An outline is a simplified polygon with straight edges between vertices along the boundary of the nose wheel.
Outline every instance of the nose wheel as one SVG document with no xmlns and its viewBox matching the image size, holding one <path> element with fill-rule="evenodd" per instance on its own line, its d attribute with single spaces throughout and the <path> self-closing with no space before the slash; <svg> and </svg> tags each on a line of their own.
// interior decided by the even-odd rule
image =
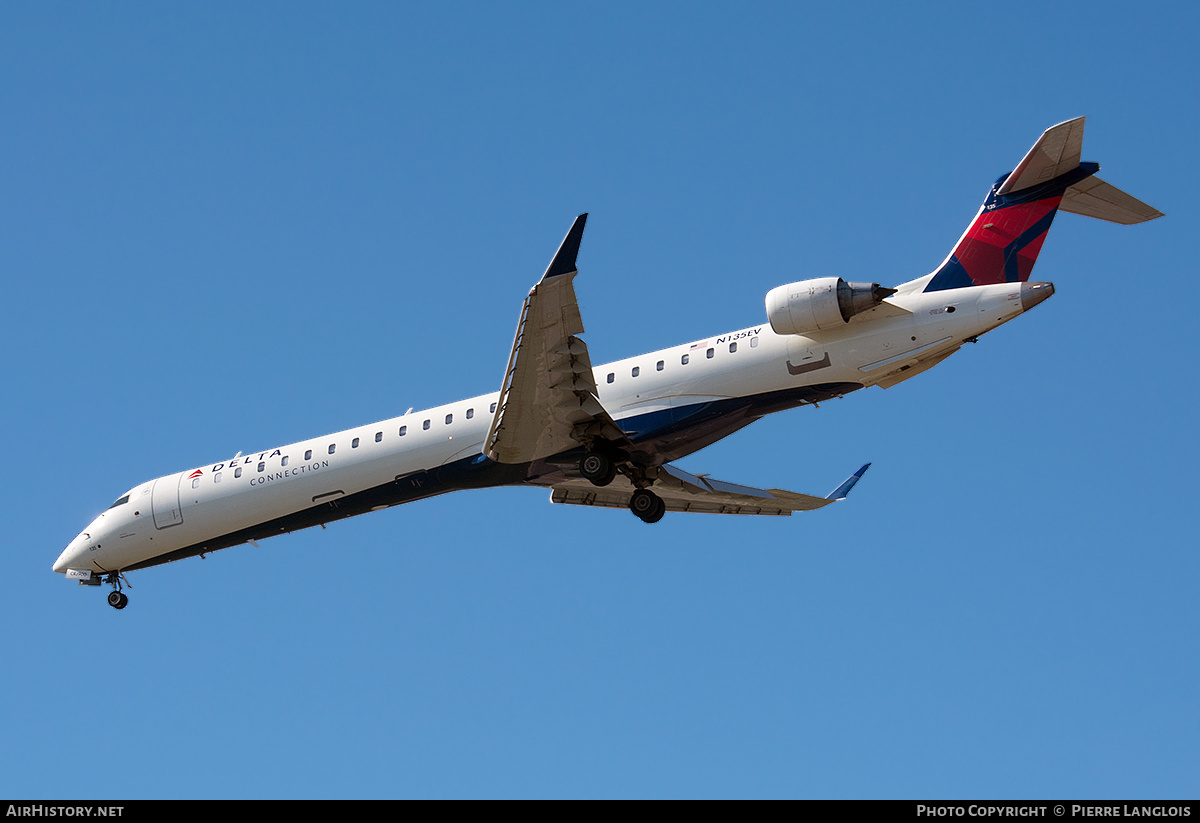
<svg viewBox="0 0 1200 823">
<path fill-rule="evenodd" d="M 128 603 L 128 597 L 122 590 L 122 582 L 123 578 L 120 572 L 113 572 L 108 574 L 107 581 L 113 588 L 107 597 L 107 601 L 110 606 L 119 610 L 124 609 Z"/>
</svg>

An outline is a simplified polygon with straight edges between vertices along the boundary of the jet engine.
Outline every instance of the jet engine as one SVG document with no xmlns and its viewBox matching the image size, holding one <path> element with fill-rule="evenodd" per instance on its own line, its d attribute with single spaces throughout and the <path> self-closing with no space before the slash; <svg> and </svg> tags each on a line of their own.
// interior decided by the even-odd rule
<svg viewBox="0 0 1200 823">
<path fill-rule="evenodd" d="M 848 283 L 837 276 L 806 280 L 774 288 L 766 294 L 766 311 L 771 326 L 777 334 L 803 334 L 842 326 L 853 316 L 876 306 L 897 290 L 883 287 L 876 283 Z"/>
</svg>

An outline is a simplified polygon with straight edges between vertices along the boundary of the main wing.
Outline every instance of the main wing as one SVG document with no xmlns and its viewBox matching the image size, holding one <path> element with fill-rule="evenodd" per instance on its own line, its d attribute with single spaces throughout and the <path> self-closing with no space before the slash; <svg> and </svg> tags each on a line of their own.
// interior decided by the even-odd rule
<svg viewBox="0 0 1200 823">
<path fill-rule="evenodd" d="M 518 464 L 546 458 L 602 438 L 618 444 L 629 439 L 601 405 L 586 344 L 580 337 L 584 330 L 573 285 L 577 257 L 587 215 L 577 217 L 540 281 L 533 287 L 523 305 L 497 407 L 483 452 L 498 463 Z"/>
<path fill-rule="evenodd" d="M 777 489 L 762 489 L 720 481 L 704 476 L 693 475 L 671 465 L 661 466 L 653 489 L 665 504 L 666 511 L 700 513 L 789 516 L 795 511 L 811 511 L 844 499 L 869 467 L 869 463 L 863 466 L 826 497 L 818 497 Z M 555 503 L 627 509 L 636 488 L 624 478 L 619 476 L 611 485 L 601 488 L 593 486 L 584 481 L 567 481 L 552 486 L 551 500 Z"/>
<path fill-rule="evenodd" d="M 584 330 L 573 285 L 578 253 L 587 214 L 577 217 L 543 276 L 524 300 L 497 407 L 483 450 L 486 456 L 500 463 L 519 464 L 541 460 L 582 447 L 590 449 L 602 440 L 608 449 L 631 450 L 633 444 L 601 404 L 586 344 L 580 337 Z M 656 467 L 638 467 L 638 471 L 607 478 L 600 487 L 585 479 L 566 478 L 544 484 L 552 487 L 551 501 L 558 503 L 631 509 L 651 523 L 665 511 L 773 515 L 814 510 L 844 498 L 870 465 L 864 465 L 827 497 L 819 497 L 775 489 L 760 489 L 697 476 L 667 464 Z M 646 512 L 631 504 L 639 494 L 644 503 L 649 486 L 659 502 Z"/>
</svg>

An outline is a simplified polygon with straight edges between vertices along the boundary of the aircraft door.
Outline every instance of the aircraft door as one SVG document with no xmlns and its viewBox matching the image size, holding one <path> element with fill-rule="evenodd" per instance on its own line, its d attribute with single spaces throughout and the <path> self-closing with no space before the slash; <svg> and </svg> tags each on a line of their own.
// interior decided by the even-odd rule
<svg viewBox="0 0 1200 823">
<path fill-rule="evenodd" d="M 787 367 L 790 374 L 795 375 L 802 375 L 822 369 L 831 365 L 828 352 L 823 345 L 801 335 L 790 335 L 788 339 L 788 352 Z"/>
<path fill-rule="evenodd" d="M 152 492 L 152 511 L 154 523 L 157 529 L 162 529 L 181 524 L 182 518 L 179 488 L 183 478 L 183 473 L 177 475 L 163 478 L 156 480 Z"/>
</svg>

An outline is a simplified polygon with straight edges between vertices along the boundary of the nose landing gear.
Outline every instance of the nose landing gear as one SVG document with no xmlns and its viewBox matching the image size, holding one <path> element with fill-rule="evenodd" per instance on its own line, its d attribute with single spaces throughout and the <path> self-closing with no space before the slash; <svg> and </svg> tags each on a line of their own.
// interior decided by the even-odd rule
<svg viewBox="0 0 1200 823">
<path fill-rule="evenodd" d="M 122 585 L 123 577 L 120 572 L 112 572 L 107 575 L 106 581 L 113 587 L 113 591 L 107 596 L 107 601 L 110 606 L 116 609 L 120 610 L 125 608 L 128 602 L 128 597 L 122 591 Z M 128 581 L 124 581 L 126 585 Z"/>
</svg>

